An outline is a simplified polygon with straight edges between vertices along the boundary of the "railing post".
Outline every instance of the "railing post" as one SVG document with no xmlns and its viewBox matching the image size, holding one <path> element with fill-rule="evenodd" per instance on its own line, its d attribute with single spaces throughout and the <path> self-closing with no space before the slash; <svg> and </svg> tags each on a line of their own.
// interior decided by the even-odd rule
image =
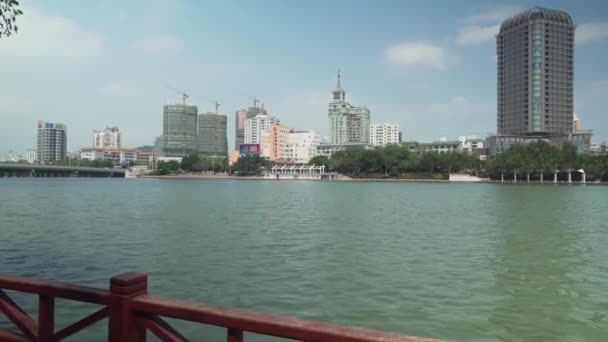
<svg viewBox="0 0 608 342">
<path fill-rule="evenodd" d="M 227 342 L 243 342 L 243 331 L 241 330 L 230 328 L 228 328 L 227 331 Z"/>
<path fill-rule="evenodd" d="M 147 274 L 131 272 L 116 276 L 110 279 L 110 291 L 109 322 L 108 341 L 113 342 L 146 342 L 146 329 L 137 325 L 134 316 L 130 309 L 131 300 L 140 295 L 147 293 Z"/>
<path fill-rule="evenodd" d="M 51 296 L 47 295 L 39 295 L 38 328 L 39 342 L 50 342 L 54 341 L 54 320 L 55 298 Z"/>
</svg>

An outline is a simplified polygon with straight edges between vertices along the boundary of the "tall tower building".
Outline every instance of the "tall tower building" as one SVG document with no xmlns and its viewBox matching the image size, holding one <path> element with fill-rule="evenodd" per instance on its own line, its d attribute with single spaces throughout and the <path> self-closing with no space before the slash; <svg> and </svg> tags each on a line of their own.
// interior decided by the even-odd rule
<svg viewBox="0 0 608 342">
<path fill-rule="evenodd" d="M 236 111 L 235 116 L 235 148 L 238 149 L 241 144 L 244 144 L 244 138 L 245 122 L 247 119 L 247 110 L 243 109 Z"/>
<path fill-rule="evenodd" d="M 328 111 L 330 134 L 330 143 L 335 145 L 354 144 L 369 144 L 370 124 L 370 110 L 366 107 L 355 107 L 346 101 L 345 91 L 341 86 L 341 77 L 339 70 L 336 89 L 332 93 L 332 102 L 329 102 Z"/>
<path fill-rule="evenodd" d="M 497 135 L 488 136 L 486 141 L 492 158 L 505 151 L 513 145 L 541 140 L 546 141 L 555 146 L 560 146 L 565 143 L 573 144 L 581 154 L 589 152 L 592 131 L 574 128 L 573 86 L 574 26 L 572 19 L 566 12 L 550 9 L 536 7 L 514 16 L 504 21 L 496 37 L 497 49 Z"/>
<path fill-rule="evenodd" d="M 67 126 L 63 124 L 40 121 L 38 121 L 37 130 L 37 162 L 42 163 L 46 163 L 65 159 L 67 152 Z"/>
<path fill-rule="evenodd" d="M 538 7 L 526 11 L 504 21 L 496 38 L 497 46 L 497 129 L 499 135 L 537 135 L 561 133 L 573 133 L 573 80 L 574 26 L 571 18 L 566 12 Z"/>
<path fill-rule="evenodd" d="M 183 157 L 188 155 L 197 153 L 197 126 L 198 110 L 196 106 L 184 104 L 170 104 L 163 107 L 163 130 L 162 153 L 164 156 Z"/>
<path fill-rule="evenodd" d="M 228 157 L 227 134 L 227 117 L 228 116 L 216 113 L 199 114 L 198 148 L 199 155 L 205 157 Z"/>
<path fill-rule="evenodd" d="M 93 132 L 93 147 L 98 148 L 121 148 L 121 133 L 118 127 L 107 127 L 103 130 L 97 130 Z"/>
</svg>

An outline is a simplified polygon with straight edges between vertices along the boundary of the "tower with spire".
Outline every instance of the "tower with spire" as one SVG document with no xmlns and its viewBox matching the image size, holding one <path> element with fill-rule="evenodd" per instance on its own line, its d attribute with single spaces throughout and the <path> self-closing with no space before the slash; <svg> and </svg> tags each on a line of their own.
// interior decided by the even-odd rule
<svg viewBox="0 0 608 342">
<path fill-rule="evenodd" d="M 336 89 L 332 91 L 332 100 L 329 104 L 328 109 L 328 113 L 330 133 L 330 143 L 336 145 L 369 144 L 370 112 L 367 107 L 353 107 L 350 103 L 346 102 L 345 91 L 342 87 L 341 82 L 341 73 L 338 68 Z"/>
<path fill-rule="evenodd" d="M 345 101 L 345 90 L 342 88 L 341 83 L 341 76 L 340 69 L 338 69 L 337 78 L 337 84 L 336 89 L 332 92 L 333 94 L 333 101 Z"/>
</svg>

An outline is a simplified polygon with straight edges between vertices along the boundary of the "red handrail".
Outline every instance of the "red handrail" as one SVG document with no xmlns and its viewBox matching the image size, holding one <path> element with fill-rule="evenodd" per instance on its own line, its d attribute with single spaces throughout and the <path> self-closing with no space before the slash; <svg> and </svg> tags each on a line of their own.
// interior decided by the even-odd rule
<svg viewBox="0 0 608 342">
<path fill-rule="evenodd" d="M 3 274 L 0 273 L 0 289 L 14 290 L 19 292 L 23 292 L 42 295 L 47 295 L 60 298 L 102 305 L 108 305 L 110 298 L 110 292 L 107 290 L 77 285 L 61 282 L 46 280 L 40 280 Z"/>
<path fill-rule="evenodd" d="M 242 342 L 245 332 L 305 341 L 330 342 L 430 342 L 436 340 L 318 322 L 283 316 L 162 298 L 147 295 L 147 275 L 142 273 L 127 273 L 110 279 L 110 291 L 52 281 L 45 281 L 0 274 L 0 311 L 10 319 L 21 332 L 15 333 L 0 329 L 0 341 L 29 341 L 52 342 L 60 341 L 105 318 L 109 317 L 108 341 L 127 341 L 144 342 L 148 330 L 163 341 L 186 341 L 188 340 L 163 320 L 161 316 L 227 328 L 227 342 Z M 104 307 L 58 331 L 54 328 L 54 301 L 55 297 L 103 305 Z M 39 295 L 39 319 L 37 323 L 4 293 L 2 289 L 14 290 Z"/>
</svg>

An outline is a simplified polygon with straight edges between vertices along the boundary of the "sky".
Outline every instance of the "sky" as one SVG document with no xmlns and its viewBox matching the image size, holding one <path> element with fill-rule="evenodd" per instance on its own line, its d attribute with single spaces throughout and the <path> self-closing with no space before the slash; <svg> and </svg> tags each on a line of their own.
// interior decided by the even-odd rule
<svg viewBox="0 0 608 342">
<path fill-rule="evenodd" d="M 0 37 L 0 156 L 22 153 L 36 145 L 36 122 L 40 120 L 65 123 L 68 127 L 68 151 L 92 145 L 92 130 L 117 125 L 123 133 L 123 146 L 130 147 L 153 144 L 155 137 L 162 135 L 162 108 L 164 104 L 182 101 L 176 89 L 190 93 L 189 103 L 197 105 L 200 112 L 213 111 L 215 99 L 221 104 L 220 111 L 228 115 L 228 145 L 234 145 L 234 112 L 252 105 L 254 95 L 262 101 L 270 114 L 279 117 L 283 124 L 299 130 L 310 129 L 328 135 L 327 107 L 340 67 L 348 101 L 357 106 L 364 105 L 371 109 L 371 123 L 399 123 L 405 140 L 432 141 L 444 136 L 451 139 L 468 133 L 483 136 L 496 131 L 496 50 L 494 37 L 502 20 L 527 8 L 542 6 L 568 11 L 577 25 L 575 53 L 575 111 L 581 119 L 583 127 L 595 130 L 594 142 L 608 141 L 608 62 L 608 1 L 432 1 L 317 0 L 297 1 L 275 0 L 210 1 L 160 0 L 133 1 L 23 0 L 20 5 L 25 14 L 17 19 L 19 32 L 8 38 Z"/>
</svg>

